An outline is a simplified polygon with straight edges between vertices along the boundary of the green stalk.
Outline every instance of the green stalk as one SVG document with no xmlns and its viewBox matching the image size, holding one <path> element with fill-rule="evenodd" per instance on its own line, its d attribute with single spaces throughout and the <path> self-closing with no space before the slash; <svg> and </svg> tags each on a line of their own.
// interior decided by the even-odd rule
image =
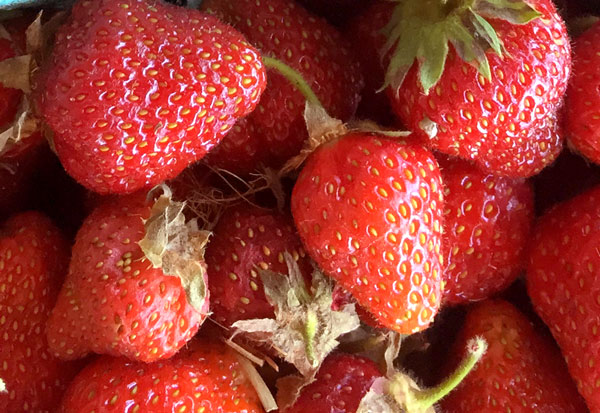
<svg viewBox="0 0 600 413">
<path fill-rule="evenodd" d="M 305 345 L 306 353 L 309 363 L 314 367 L 318 366 L 318 361 L 315 354 L 314 342 L 318 329 L 318 319 L 317 315 L 313 309 L 309 309 L 306 316 L 306 321 L 304 334 L 305 338 Z"/>
<path fill-rule="evenodd" d="M 413 393 L 411 397 L 407 397 L 406 402 L 406 412 L 422 412 L 432 407 L 458 386 L 462 381 L 473 369 L 480 360 L 487 349 L 487 343 L 482 337 L 476 337 L 467 342 L 467 354 L 455 371 L 440 384 L 432 388 L 423 390 Z M 392 394 L 396 395 L 400 389 L 400 385 L 393 380 L 390 384 L 390 390 Z"/>
<path fill-rule="evenodd" d="M 283 76 L 298 89 L 298 91 L 302 93 L 306 100 L 314 105 L 323 106 L 318 98 L 309 85 L 304 79 L 300 73 L 291 67 L 277 59 L 267 56 L 263 56 L 262 59 L 265 67 L 273 69 L 280 73 Z"/>
</svg>

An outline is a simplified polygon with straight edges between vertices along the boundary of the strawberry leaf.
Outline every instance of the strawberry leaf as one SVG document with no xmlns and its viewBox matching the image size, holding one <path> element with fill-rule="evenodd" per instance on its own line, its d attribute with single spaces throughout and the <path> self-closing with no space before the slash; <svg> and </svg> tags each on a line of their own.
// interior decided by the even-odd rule
<svg viewBox="0 0 600 413">
<path fill-rule="evenodd" d="M 523 0 L 463 0 L 450 5 L 445 2 L 434 2 L 419 0 L 405 0 L 396 6 L 389 22 L 382 31 L 388 38 L 381 51 L 382 59 L 389 61 L 382 90 L 390 86 L 395 91 L 401 86 L 408 72 L 416 62 L 419 66 L 419 81 L 426 95 L 434 87 L 442 76 L 449 49 L 448 43 L 452 44 L 461 59 L 474 67 L 487 79 L 492 78 L 487 53 L 490 52 L 502 57 L 504 52 L 502 43 L 489 19 L 500 19 L 516 24 L 526 24 L 541 15 Z"/>
<path fill-rule="evenodd" d="M 248 338 L 271 345 L 287 361 L 295 366 L 304 377 L 312 377 L 324 359 L 338 344 L 338 337 L 359 327 L 360 323 L 353 304 L 346 305 L 339 311 L 331 310 L 333 285 L 320 271 L 316 270 L 313 274 L 311 292 L 307 289 L 301 271 L 293 258 L 286 252 L 285 257 L 289 275 L 287 276 L 266 270 L 259 270 L 264 285 L 266 297 L 275 309 L 275 319 L 240 320 L 233 324 L 237 334 L 244 333 Z"/>
<path fill-rule="evenodd" d="M 183 211 L 186 204 L 171 200 L 171 190 L 163 184 L 162 189 L 164 193 L 156 200 L 152 208 L 151 215 L 144 223 L 146 234 L 139 244 L 145 255 L 155 268 L 161 268 L 165 274 L 179 277 L 189 303 L 199 312 L 206 313 L 207 287 L 205 283 L 206 271 L 204 260 L 204 250 L 210 235 L 208 231 L 199 230 L 196 220 L 186 221 Z"/>
<path fill-rule="evenodd" d="M 525 24 L 541 16 L 541 14 L 523 0 L 480 0 L 474 3 L 473 9 L 478 13 L 487 17 L 505 20 L 514 24 Z"/>
</svg>

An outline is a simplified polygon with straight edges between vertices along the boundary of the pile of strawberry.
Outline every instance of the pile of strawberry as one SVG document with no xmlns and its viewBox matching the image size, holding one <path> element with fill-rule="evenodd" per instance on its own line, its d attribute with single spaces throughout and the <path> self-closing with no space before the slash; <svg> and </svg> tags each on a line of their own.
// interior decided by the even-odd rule
<svg viewBox="0 0 600 413">
<path fill-rule="evenodd" d="M 600 3 L 595 1 L 509 0 L 204 0 L 198 8 L 155 0 L 78 0 L 70 10 L 0 10 L 0 412 L 249 412 L 316 413 L 547 412 L 600 413 L 600 167 L 600 72 Z"/>
</svg>

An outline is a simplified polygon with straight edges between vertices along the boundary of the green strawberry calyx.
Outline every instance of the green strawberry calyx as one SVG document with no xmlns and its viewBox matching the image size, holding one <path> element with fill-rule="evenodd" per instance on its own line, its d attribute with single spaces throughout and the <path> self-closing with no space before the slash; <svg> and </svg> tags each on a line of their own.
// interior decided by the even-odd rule
<svg viewBox="0 0 600 413">
<path fill-rule="evenodd" d="M 197 311 L 201 313 L 207 313 L 206 303 L 208 296 L 208 290 L 205 282 L 206 270 L 206 265 L 204 261 L 204 252 L 211 232 L 198 229 L 197 219 L 186 220 L 184 213 L 185 203 L 172 201 L 172 192 L 166 185 L 162 185 L 158 188 L 164 192 L 157 198 L 152 207 L 150 217 L 144 221 L 145 235 L 139 244 L 146 257 L 150 261 L 154 268 L 161 268 L 164 274 L 178 277 L 185 292 L 189 303 Z M 151 190 L 150 195 L 155 192 Z"/>
<path fill-rule="evenodd" d="M 518 25 L 526 24 L 542 15 L 524 0 L 405 0 L 396 5 L 389 22 L 383 30 L 387 40 L 381 51 L 383 56 L 390 59 L 382 89 L 390 87 L 395 91 L 401 86 L 408 72 L 416 61 L 419 65 L 418 79 L 426 95 L 436 85 L 442 75 L 451 44 L 460 58 L 467 63 L 473 66 L 487 79 L 491 79 L 491 72 L 487 54 L 489 50 L 502 58 L 505 53 L 503 44 L 490 20 L 499 19 Z"/>
<path fill-rule="evenodd" d="M 383 377 L 376 380 L 369 391 L 361 401 L 357 413 L 367 413 L 371 412 L 388 413 L 400 412 L 407 413 L 435 413 L 435 404 L 437 403 L 459 385 L 462 381 L 473 369 L 481 359 L 487 349 L 487 344 L 485 340 L 476 336 L 467 343 L 467 354 L 455 371 L 438 385 L 428 389 L 422 389 L 409 375 L 402 373 L 395 373 L 387 378 Z"/>
<path fill-rule="evenodd" d="M 286 252 L 284 256 L 288 269 L 288 275 L 280 274 L 265 270 L 259 270 L 267 299 L 275 309 L 275 318 L 236 321 L 233 326 L 236 330 L 234 335 L 241 334 L 251 340 L 265 343 L 273 348 L 284 359 L 295 366 L 304 377 L 313 377 L 323 360 L 339 343 L 337 339 L 342 335 L 358 328 L 360 323 L 353 304 L 347 304 L 339 310 L 332 310 L 333 296 L 333 284 L 320 271 L 315 270 L 312 275 L 312 284 L 310 288 L 306 286 L 303 276 L 294 258 Z"/>
</svg>

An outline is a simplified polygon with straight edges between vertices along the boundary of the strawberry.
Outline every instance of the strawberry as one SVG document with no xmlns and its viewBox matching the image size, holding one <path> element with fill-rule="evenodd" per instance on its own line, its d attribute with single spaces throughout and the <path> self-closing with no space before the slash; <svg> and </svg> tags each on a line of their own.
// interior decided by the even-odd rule
<svg viewBox="0 0 600 413">
<path fill-rule="evenodd" d="M 294 404 L 288 408 L 282 410 L 283 413 L 301 413 L 308 412 L 319 413 L 342 412 L 353 413 L 357 411 L 360 402 L 370 388 L 375 379 L 382 376 L 376 364 L 372 361 L 364 357 L 340 353 L 334 353 L 325 360 L 316 376 L 315 381 L 302 389 Z"/>
<path fill-rule="evenodd" d="M 405 335 L 424 329 L 431 323 L 438 310 L 440 303 L 443 258 L 441 254 L 441 225 L 443 202 L 441 178 L 437 163 L 431 154 L 420 146 L 365 133 L 350 133 L 319 146 L 308 158 L 293 189 L 291 207 L 293 217 L 306 250 L 324 272 L 338 282 L 384 326 Z"/>
<path fill-rule="evenodd" d="M 597 390 L 600 383 L 600 368 L 595 358 L 600 348 L 598 311 L 600 300 L 599 293 L 600 285 L 596 269 L 600 267 L 600 257 L 598 253 L 598 244 L 600 237 L 598 222 L 600 215 L 600 187 L 596 186 L 572 199 L 557 205 L 540 217 L 534 230 L 529 262 L 527 272 L 528 292 L 536 311 L 548 326 L 557 342 L 568 365 L 571 375 L 575 380 L 591 411 L 600 411 L 600 394 Z"/>
<path fill-rule="evenodd" d="M 424 2 L 420 0 L 408 0 L 398 4 L 386 29 L 388 40 L 382 51 L 389 63 L 386 84 L 395 114 L 430 147 L 447 154 L 472 160 L 489 173 L 515 177 L 533 176 L 555 159 L 563 144 L 556 125 L 556 111 L 560 107 L 571 68 L 570 44 L 566 29 L 551 0 L 459 0 L 451 2 Z"/>
<path fill-rule="evenodd" d="M 206 242 L 207 232 L 197 230 L 193 222 L 184 223 L 183 204 L 171 202 L 167 191 L 154 202 L 147 201 L 145 193 L 136 194 L 108 203 L 103 203 L 86 218 L 76 237 L 68 274 L 47 326 L 49 346 L 54 354 L 64 359 L 77 359 L 91 352 L 121 356 L 148 362 L 172 356 L 195 334 L 208 312 L 208 295 L 206 291 L 205 266 L 202 260 L 202 247 Z"/>
<path fill-rule="evenodd" d="M 600 125 L 600 116 L 595 108 L 600 104 L 600 96 L 598 92 L 600 85 L 600 46 L 598 42 L 600 38 L 600 21 L 576 39 L 573 50 L 574 58 L 573 76 L 570 81 L 569 88 L 567 92 L 565 126 L 570 145 L 578 152 L 594 163 L 600 163 L 600 134 L 597 130 Z"/>
<path fill-rule="evenodd" d="M 234 351 L 221 344 L 196 341 L 190 347 L 171 359 L 149 364 L 130 361 L 126 359 L 103 356 L 85 368 L 73 381 L 67 391 L 58 410 L 62 413 L 116 411 L 159 413 L 160 412 L 201 412 L 258 413 L 265 411 L 261 407 L 256 391 L 252 388 L 240 361 Z"/>
<path fill-rule="evenodd" d="M 274 317 L 273 307 L 266 299 L 262 282 L 258 269 L 269 270 L 278 273 L 285 273 L 287 268 L 283 253 L 288 252 L 297 260 L 304 274 L 310 274 L 311 268 L 290 217 L 271 211 L 247 205 L 240 205 L 226 209 L 213 231 L 214 235 L 206 251 L 207 272 L 211 299 L 211 310 L 215 321 L 227 327 L 239 320 Z"/>
<path fill-rule="evenodd" d="M 25 212 L 12 217 L 2 225 L 2 234 L 0 238 L 0 366 L 0 380 L 4 383 L 5 391 L 0 393 L 0 410 L 6 412 L 33 411 L 49 411 L 56 406 L 71 377 L 76 374 L 76 367 L 73 363 L 60 361 L 50 354 L 44 330 L 45 323 L 56 299 L 68 260 L 69 247 L 57 228 L 43 215 L 37 212 Z"/>
<path fill-rule="evenodd" d="M 558 350 L 550 338 L 540 334 L 533 327 L 528 319 L 509 303 L 498 300 L 481 302 L 469 310 L 465 323 L 454 346 L 446 367 L 456 365 L 456 357 L 462 352 L 467 339 L 475 335 L 483 337 L 488 342 L 488 349 L 481 361 L 462 383 L 441 402 L 442 411 L 449 413 L 478 411 L 493 412 L 532 412 L 536 411 L 581 413 L 587 410 L 569 374 Z"/>
<path fill-rule="evenodd" d="M 444 213 L 444 243 L 443 247 L 445 258 L 444 278 L 445 282 L 444 299 L 447 303 L 457 304 L 484 299 L 504 289 L 516 279 L 525 265 L 525 249 L 534 214 L 532 188 L 527 181 L 495 176 L 477 169 L 466 161 L 441 159 L 440 163 L 444 185 L 445 208 Z"/>
<path fill-rule="evenodd" d="M 4 130 L 13 120 L 17 113 L 22 94 L 21 90 L 3 86 L 0 80 L 0 130 Z M 15 57 L 16 53 L 12 38 L 3 26 L 0 26 L 0 62 L 4 61 L 7 59 Z"/>
<path fill-rule="evenodd" d="M 265 55 L 276 58 L 300 72 L 319 98 L 326 109 L 334 116 L 346 120 L 353 115 L 358 104 L 362 80 L 359 68 L 352 55 L 349 46 L 337 31 L 323 20 L 314 16 L 291 0 L 263 0 L 258 3 L 254 0 L 209 0 L 203 2 L 203 9 L 216 14 L 246 35 L 249 41 Z M 297 154 L 308 137 L 302 116 L 304 111 L 304 96 L 278 71 L 268 70 L 268 85 L 255 112 L 237 124 L 220 145 L 208 158 L 213 165 L 241 174 L 252 173 L 260 165 L 278 168 L 289 158 Z"/>
<path fill-rule="evenodd" d="M 56 150 L 66 170 L 81 184 L 99 193 L 130 193 L 175 177 L 188 165 L 201 158 L 220 141 L 237 119 L 253 111 L 265 86 L 265 73 L 257 51 L 246 43 L 242 35 L 213 17 L 196 11 L 148 0 L 81 0 L 74 6 L 70 19 L 56 34 L 56 45 L 39 82 L 39 104 L 45 120 L 53 131 Z"/>
</svg>

